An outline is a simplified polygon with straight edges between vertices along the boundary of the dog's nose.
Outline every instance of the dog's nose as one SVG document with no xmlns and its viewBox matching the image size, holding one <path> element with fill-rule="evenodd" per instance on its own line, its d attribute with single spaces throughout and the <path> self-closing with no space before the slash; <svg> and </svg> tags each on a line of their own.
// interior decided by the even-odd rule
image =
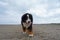
<svg viewBox="0 0 60 40">
<path fill-rule="evenodd" d="M 30 23 L 30 21 L 27 22 Z"/>
</svg>

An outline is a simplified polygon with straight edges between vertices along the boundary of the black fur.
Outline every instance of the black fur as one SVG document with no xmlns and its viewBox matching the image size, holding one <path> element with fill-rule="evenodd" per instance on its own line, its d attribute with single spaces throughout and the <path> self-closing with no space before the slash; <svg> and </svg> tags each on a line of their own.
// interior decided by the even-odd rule
<svg viewBox="0 0 60 40">
<path fill-rule="evenodd" d="M 25 13 L 21 18 L 21 24 L 24 31 L 26 28 L 25 26 L 24 28 L 23 22 L 26 22 L 27 18 L 27 15 L 29 15 L 29 19 L 30 19 L 32 23 L 31 24 L 27 29 L 27 30 L 32 31 L 32 30 L 33 18 L 31 14 L 27 13 Z"/>
</svg>

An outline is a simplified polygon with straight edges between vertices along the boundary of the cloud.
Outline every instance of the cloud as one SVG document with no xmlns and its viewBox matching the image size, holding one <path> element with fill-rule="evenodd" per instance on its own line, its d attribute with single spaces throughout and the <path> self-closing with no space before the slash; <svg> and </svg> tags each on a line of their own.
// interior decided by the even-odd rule
<svg viewBox="0 0 60 40">
<path fill-rule="evenodd" d="M 1 9 L 0 12 L 0 20 L 1 18 L 0 23 L 8 23 L 12 24 L 13 23 L 20 24 L 21 18 L 21 17 L 24 13 L 28 12 L 32 14 L 34 18 L 34 23 L 38 24 L 43 23 L 53 23 L 54 22 L 59 23 L 60 21 L 60 15 L 59 17 L 60 13 L 60 4 L 59 6 L 60 2 L 60 1 L 56 0 L 51 1 L 53 0 L 3 0 L 5 1 L 0 1 L 0 6 L 1 4 L 0 9 Z M 6 22 L 6 20 L 7 20 L 7 21 Z"/>
<path fill-rule="evenodd" d="M 9 5 L 8 4 L 8 3 L 0 1 L 0 5 L 3 6 Z"/>
<path fill-rule="evenodd" d="M 35 14 L 40 17 L 46 17 L 47 15 L 47 10 L 44 6 L 43 8 L 44 5 L 40 6 L 42 5 L 37 5 L 33 8 L 29 8 L 31 9 L 26 11 L 29 12 L 33 14 Z"/>
</svg>

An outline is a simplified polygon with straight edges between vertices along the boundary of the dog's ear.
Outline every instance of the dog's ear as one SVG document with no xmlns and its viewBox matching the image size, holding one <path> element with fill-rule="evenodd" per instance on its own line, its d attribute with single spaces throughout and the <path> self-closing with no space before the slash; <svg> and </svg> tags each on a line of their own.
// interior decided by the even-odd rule
<svg viewBox="0 0 60 40">
<path fill-rule="evenodd" d="M 25 22 L 26 18 L 25 14 L 26 15 L 25 13 L 23 16 L 22 14 L 21 21 L 24 22 Z"/>
<path fill-rule="evenodd" d="M 30 14 L 31 22 L 33 22 L 33 18 L 32 14 Z"/>
</svg>

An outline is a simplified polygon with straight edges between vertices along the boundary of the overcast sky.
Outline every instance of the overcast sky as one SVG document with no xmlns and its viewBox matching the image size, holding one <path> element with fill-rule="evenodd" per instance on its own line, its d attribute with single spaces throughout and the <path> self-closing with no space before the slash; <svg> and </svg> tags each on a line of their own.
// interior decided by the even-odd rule
<svg viewBox="0 0 60 40">
<path fill-rule="evenodd" d="M 25 13 L 27 12 L 32 14 L 33 16 L 33 21 L 34 19 L 33 23 L 35 24 L 48 23 L 60 23 L 60 0 L 0 0 L 0 24 L 20 24 L 21 20 L 21 16 Z"/>
</svg>

